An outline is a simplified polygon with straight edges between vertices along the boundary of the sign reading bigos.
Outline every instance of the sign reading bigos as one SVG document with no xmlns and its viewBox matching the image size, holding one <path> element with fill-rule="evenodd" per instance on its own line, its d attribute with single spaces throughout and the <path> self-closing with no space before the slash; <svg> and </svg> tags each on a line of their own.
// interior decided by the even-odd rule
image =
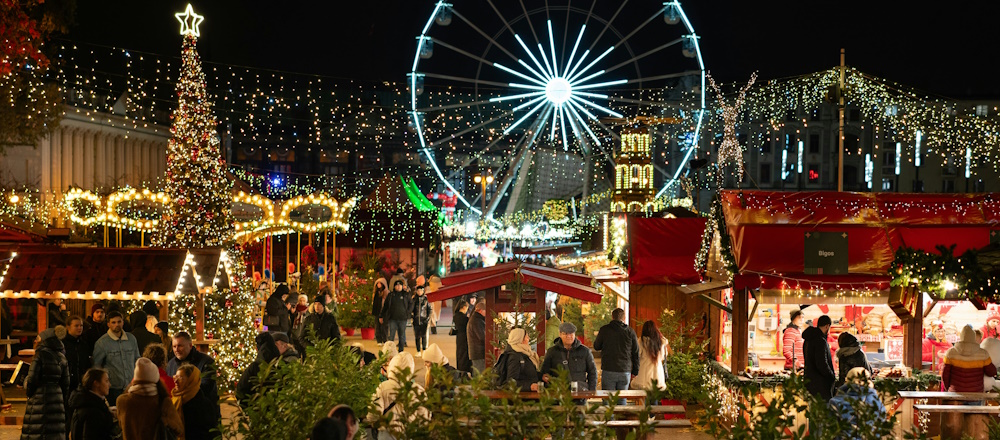
<svg viewBox="0 0 1000 440">
<path fill-rule="evenodd" d="M 818 275 L 836 275 L 848 273 L 848 232 L 805 232 L 804 245 L 804 273 Z"/>
</svg>

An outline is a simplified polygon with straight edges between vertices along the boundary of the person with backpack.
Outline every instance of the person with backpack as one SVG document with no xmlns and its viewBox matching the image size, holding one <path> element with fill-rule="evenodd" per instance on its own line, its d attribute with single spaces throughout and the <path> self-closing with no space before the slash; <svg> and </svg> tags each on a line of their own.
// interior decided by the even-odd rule
<svg viewBox="0 0 1000 440">
<path fill-rule="evenodd" d="M 501 355 L 494 366 L 496 385 L 502 387 L 512 381 L 522 390 L 538 391 L 538 382 L 541 377 L 539 373 L 540 361 L 538 354 L 531 348 L 529 336 L 523 328 L 513 328 L 507 337 L 508 347 Z"/>
</svg>

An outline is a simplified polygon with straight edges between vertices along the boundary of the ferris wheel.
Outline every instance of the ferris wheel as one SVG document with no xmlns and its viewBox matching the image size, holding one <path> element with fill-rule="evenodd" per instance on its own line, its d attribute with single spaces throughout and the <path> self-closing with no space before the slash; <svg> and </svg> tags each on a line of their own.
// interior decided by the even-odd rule
<svg viewBox="0 0 1000 440">
<path fill-rule="evenodd" d="M 623 0 L 550 0 L 543 2 L 535 0 L 456 0 L 452 3 L 437 1 L 418 38 L 408 81 L 411 128 L 416 132 L 419 148 L 443 185 L 454 192 L 462 205 L 478 214 L 483 214 L 474 201 L 480 194 L 478 185 L 464 194 L 459 183 L 469 167 L 483 168 L 480 163 L 491 157 L 491 168 L 497 171 L 496 195 L 485 212 L 490 217 L 515 181 L 526 177 L 532 151 L 540 147 L 602 162 L 600 169 L 614 169 L 614 150 L 621 138 L 614 123 L 640 117 L 677 121 L 685 133 L 676 137 L 683 159 L 675 162 L 673 171 L 657 167 L 665 183 L 656 195 L 661 195 L 676 181 L 697 146 L 705 111 L 705 68 L 697 35 L 679 1 Z"/>
</svg>

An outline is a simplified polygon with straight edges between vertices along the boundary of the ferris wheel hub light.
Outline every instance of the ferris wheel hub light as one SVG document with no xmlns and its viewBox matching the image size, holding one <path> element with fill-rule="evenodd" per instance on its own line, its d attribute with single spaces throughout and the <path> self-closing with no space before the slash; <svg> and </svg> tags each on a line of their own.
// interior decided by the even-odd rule
<svg viewBox="0 0 1000 440">
<path fill-rule="evenodd" d="M 572 86 L 565 78 L 559 77 L 551 79 L 546 85 L 545 93 L 547 100 L 554 104 L 558 105 L 564 103 L 569 100 L 572 94 Z"/>
</svg>

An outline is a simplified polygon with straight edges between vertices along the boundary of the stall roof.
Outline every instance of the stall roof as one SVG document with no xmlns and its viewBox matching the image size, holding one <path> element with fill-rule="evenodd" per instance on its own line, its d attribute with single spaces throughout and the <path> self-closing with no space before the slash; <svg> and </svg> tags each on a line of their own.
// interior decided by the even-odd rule
<svg viewBox="0 0 1000 440">
<path fill-rule="evenodd" d="M 732 252 L 739 269 L 735 282 L 737 288 L 820 290 L 883 290 L 888 288 L 890 278 L 887 273 L 896 249 L 903 246 L 934 252 L 937 245 L 954 246 L 957 255 L 969 249 L 979 249 L 991 244 L 991 234 L 1000 227 L 1000 197 L 996 194 L 921 194 L 822 192 L 785 192 L 725 190 L 719 193 Z M 848 274 L 837 275 L 804 274 L 804 239 L 807 232 L 843 232 L 848 234 Z"/>
<path fill-rule="evenodd" d="M 216 276 L 220 268 L 222 252 L 217 249 L 195 250 L 143 248 L 65 248 L 53 246 L 21 246 L 6 269 L 6 274 L 0 281 L 0 298 L 54 298 L 89 299 L 93 298 L 130 300 L 143 299 L 172 300 L 179 284 L 184 288 L 204 287 L 229 288 L 228 275 Z M 187 265 L 193 266 L 193 271 L 184 270 Z"/>
<path fill-rule="evenodd" d="M 427 295 L 429 301 L 441 301 L 484 290 L 498 287 L 517 280 L 535 287 L 590 302 L 601 302 L 601 294 L 592 286 L 593 278 L 587 275 L 514 261 L 486 268 L 481 268 L 458 272 L 442 278 L 443 287 Z"/>
<path fill-rule="evenodd" d="M 552 245 L 546 245 L 526 247 L 514 246 L 512 253 L 516 255 L 561 255 L 573 253 L 582 244 L 579 242 L 573 242 L 571 243 L 564 243 Z"/>
</svg>

